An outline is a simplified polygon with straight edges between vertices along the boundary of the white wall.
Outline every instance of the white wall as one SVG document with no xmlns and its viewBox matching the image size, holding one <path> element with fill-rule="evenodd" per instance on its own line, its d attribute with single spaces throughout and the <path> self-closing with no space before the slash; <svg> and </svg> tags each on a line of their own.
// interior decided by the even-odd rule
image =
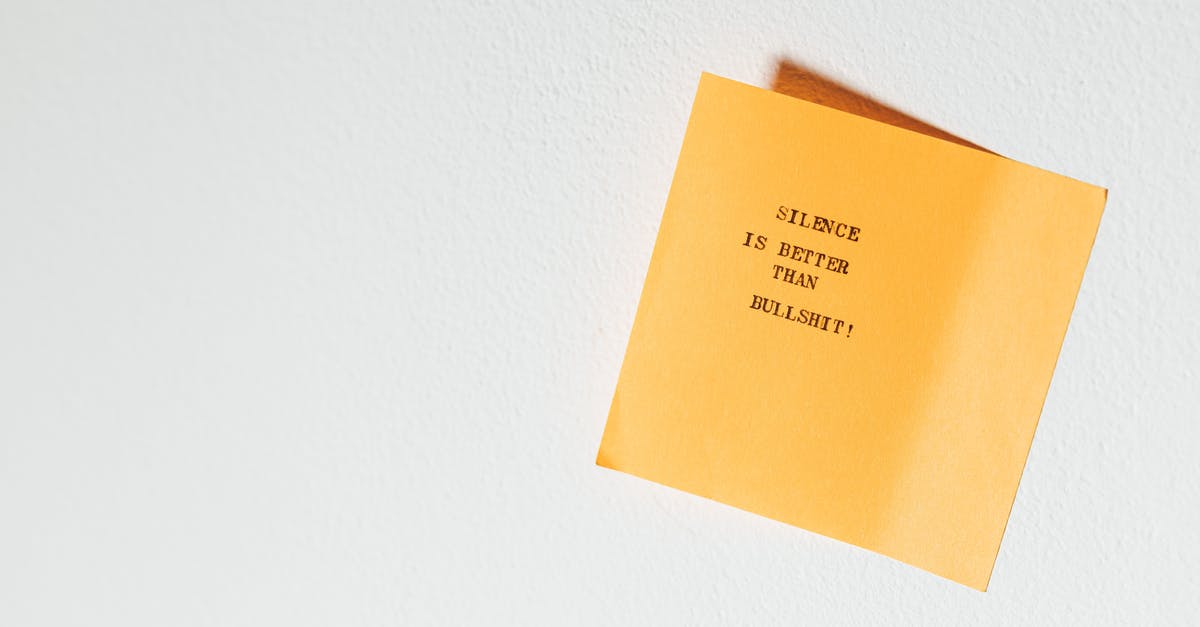
<svg viewBox="0 0 1200 627">
<path fill-rule="evenodd" d="M 10 2 L 0 7 L 0 625 L 705 624 L 1181 624 L 1200 615 L 1198 437 L 1200 154 L 1200 7 L 1192 3 L 1000 3 L 995 7 L 869 2 L 732 2 L 725 8 L 584 1 L 418 6 L 411 2 Z M 1109 203 L 992 581 L 985 595 L 839 542 L 592 466 L 699 71 L 764 85 L 784 55 L 1005 155 L 1111 188 Z"/>
</svg>

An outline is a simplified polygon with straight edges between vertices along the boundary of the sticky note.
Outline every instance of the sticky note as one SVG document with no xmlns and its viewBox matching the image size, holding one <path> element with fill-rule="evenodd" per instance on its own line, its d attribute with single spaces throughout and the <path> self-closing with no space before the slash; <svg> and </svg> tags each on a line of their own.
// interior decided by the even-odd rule
<svg viewBox="0 0 1200 627">
<path fill-rule="evenodd" d="M 877 552 L 980 590 L 987 587 L 1106 199 L 1106 190 L 990 153 L 709 74 L 702 75 L 597 457 L 596 463 Z"/>
</svg>

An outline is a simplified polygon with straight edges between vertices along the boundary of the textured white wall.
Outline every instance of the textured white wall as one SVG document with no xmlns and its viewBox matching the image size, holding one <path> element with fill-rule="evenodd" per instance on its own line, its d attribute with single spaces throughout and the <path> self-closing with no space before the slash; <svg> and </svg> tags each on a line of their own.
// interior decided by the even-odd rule
<svg viewBox="0 0 1200 627">
<path fill-rule="evenodd" d="M 1001 3 L 995 7 L 873 2 L 731 2 L 727 8 L 586 1 L 419 6 L 409 2 L 9 2 L 0 7 L 0 625 L 699 624 L 1181 624 L 1200 616 L 1198 320 L 1200 253 L 1200 7 L 1193 3 Z M 764 86 L 784 55 L 1003 154 L 1111 188 L 1108 206 L 988 594 L 982 594 L 842 543 L 592 466 L 695 87 L 701 69 Z"/>
</svg>

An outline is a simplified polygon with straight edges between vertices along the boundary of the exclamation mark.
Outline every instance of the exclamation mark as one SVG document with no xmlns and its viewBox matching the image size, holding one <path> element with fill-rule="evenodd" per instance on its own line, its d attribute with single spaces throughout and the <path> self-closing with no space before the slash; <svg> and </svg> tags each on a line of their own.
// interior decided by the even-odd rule
<svg viewBox="0 0 1200 627">
<path fill-rule="evenodd" d="M 849 337 L 853 329 L 854 324 L 850 323 L 849 322 L 847 329 L 847 337 Z"/>
</svg>

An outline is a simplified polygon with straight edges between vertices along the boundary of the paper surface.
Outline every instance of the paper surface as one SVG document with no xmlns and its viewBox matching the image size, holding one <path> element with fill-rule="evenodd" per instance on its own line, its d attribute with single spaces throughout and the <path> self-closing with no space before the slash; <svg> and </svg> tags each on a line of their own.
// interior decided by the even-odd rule
<svg viewBox="0 0 1200 627">
<path fill-rule="evenodd" d="M 1105 201 L 1105 190 L 996 155 L 708 74 L 702 75 L 596 463 L 876 551 L 980 590 L 986 589 Z"/>
</svg>

